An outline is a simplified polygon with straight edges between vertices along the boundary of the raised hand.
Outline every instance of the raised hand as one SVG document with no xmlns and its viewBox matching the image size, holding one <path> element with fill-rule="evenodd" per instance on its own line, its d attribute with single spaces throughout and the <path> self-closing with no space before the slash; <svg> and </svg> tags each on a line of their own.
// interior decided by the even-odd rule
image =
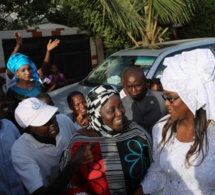
<svg viewBox="0 0 215 195">
<path fill-rule="evenodd" d="M 22 44 L 22 35 L 20 33 L 16 32 L 14 32 L 14 36 L 16 39 L 17 46 L 21 46 Z"/>
<path fill-rule="evenodd" d="M 53 42 L 52 39 L 50 39 L 47 45 L 47 51 L 51 51 L 52 50 L 59 45 L 60 41 L 59 39 L 55 39 Z"/>
</svg>

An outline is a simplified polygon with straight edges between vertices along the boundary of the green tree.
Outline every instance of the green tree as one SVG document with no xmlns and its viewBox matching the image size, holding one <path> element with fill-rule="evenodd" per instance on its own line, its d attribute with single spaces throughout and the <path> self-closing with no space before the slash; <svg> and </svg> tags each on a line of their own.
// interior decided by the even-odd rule
<svg viewBox="0 0 215 195">
<path fill-rule="evenodd" d="M 130 45 L 132 41 L 137 47 L 140 43 L 144 45 L 153 44 L 159 41 L 164 41 L 163 37 L 171 25 L 179 23 L 184 24 L 189 23 L 194 16 L 196 6 L 200 0 L 98 0 L 71 0 L 67 1 L 61 0 L 59 2 L 68 8 L 70 6 L 72 15 L 75 19 L 77 25 L 78 21 L 78 26 L 82 26 L 86 29 L 90 30 L 95 35 L 103 37 L 105 42 L 107 38 L 113 46 L 114 44 L 113 40 L 119 40 L 115 42 L 120 45 L 120 39 L 128 45 Z M 122 38 L 126 35 L 129 35 L 130 41 L 126 38 Z"/>
<path fill-rule="evenodd" d="M 161 42 L 164 40 L 163 37 L 168 30 L 170 25 L 179 23 L 181 24 L 185 24 L 190 22 L 194 15 L 194 12 L 199 1 L 197 0 L 143 0 L 139 0 L 138 4 L 136 5 L 136 9 L 144 19 L 144 25 L 141 30 L 142 32 L 141 36 L 142 42 L 140 42 L 144 45 L 153 44 L 156 42 Z M 133 37 L 131 33 L 129 31 L 128 34 L 134 42 L 137 47 L 139 44 Z"/>
<path fill-rule="evenodd" d="M 208 37 L 214 37 L 215 35 L 215 1 L 213 0 L 202 0 L 202 1 L 196 12 L 197 13 L 195 17 L 192 21 L 191 23 L 184 25 L 178 29 L 178 36 L 180 39 L 189 38 Z"/>
<path fill-rule="evenodd" d="M 41 0 L 15 0 L 17 1 L 9 0 L 2 0 L 0 3 L 0 10 L 1 8 L 0 17 L 0 30 L 11 30 L 27 28 L 27 26 L 32 26 L 36 24 L 41 23 L 46 17 L 46 15 L 49 15 L 55 7 L 56 5 L 53 4 L 51 0 L 45 0 L 47 1 Z"/>
<path fill-rule="evenodd" d="M 13 22 L 13 26 L 23 28 L 23 26 L 29 26 L 40 23 L 45 17 L 48 21 L 63 24 L 69 26 L 76 26 L 89 31 L 92 35 L 101 37 L 103 39 L 106 51 L 111 53 L 115 51 L 126 47 L 130 47 L 135 44 L 137 46 L 141 44 L 145 45 L 152 44 L 159 41 L 163 41 L 165 33 L 169 31 L 169 26 L 176 23 L 186 24 L 193 18 L 196 6 L 200 0 L 80 0 L 31 0 L 19 0 L 15 1 L 9 0 L 4 0 L 0 4 L 4 11 L 2 12 L 4 16 L 9 15 L 9 13 L 16 13 L 17 17 Z M 1 16 L 2 26 L 8 26 L 5 21 Z"/>
</svg>

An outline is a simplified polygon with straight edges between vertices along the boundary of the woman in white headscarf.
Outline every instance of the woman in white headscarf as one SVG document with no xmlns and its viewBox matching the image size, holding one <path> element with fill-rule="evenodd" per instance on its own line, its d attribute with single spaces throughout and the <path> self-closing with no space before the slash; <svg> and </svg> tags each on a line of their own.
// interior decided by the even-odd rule
<svg viewBox="0 0 215 195">
<path fill-rule="evenodd" d="M 140 188 L 136 191 L 135 195 L 145 194 L 180 195 L 204 195 L 215 194 L 215 171 L 214 167 L 215 163 L 215 84 L 214 80 L 215 76 L 215 57 L 209 49 L 197 49 L 192 51 L 184 52 L 182 54 L 167 58 L 163 61 L 166 66 L 161 81 L 164 91 L 163 97 L 169 113 L 169 115 L 160 120 L 153 128 L 153 157 L 154 161 L 149 168 L 145 177 L 141 184 Z"/>
<path fill-rule="evenodd" d="M 94 147 L 92 150 L 93 156 L 93 162 L 80 168 L 76 175 L 74 175 L 68 185 L 64 195 L 83 194 L 81 195 L 94 194 L 101 194 L 105 195 L 116 194 L 132 194 L 139 185 L 149 166 L 151 161 L 151 146 L 150 137 L 144 129 L 135 123 L 127 120 L 124 115 L 125 114 L 125 110 L 122 104 L 118 91 L 114 86 L 108 85 L 104 85 L 93 88 L 89 93 L 87 99 L 87 111 L 89 118 L 89 127 L 79 130 L 78 133 L 73 136 L 61 162 L 61 169 L 65 166 L 79 145 L 93 143 Z"/>
</svg>

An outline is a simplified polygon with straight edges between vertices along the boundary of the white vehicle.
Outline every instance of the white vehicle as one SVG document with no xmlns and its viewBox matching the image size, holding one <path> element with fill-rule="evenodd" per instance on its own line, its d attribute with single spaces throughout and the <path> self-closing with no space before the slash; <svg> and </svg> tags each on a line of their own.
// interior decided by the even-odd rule
<svg viewBox="0 0 215 195">
<path fill-rule="evenodd" d="M 147 48 L 141 47 L 132 48 L 119 51 L 113 54 L 107 58 L 94 70 L 83 80 L 81 81 L 51 92 L 50 93 L 56 107 L 58 107 L 60 112 L 67 114 L 71 113 L 66 100 L 68 94 L 72 91 L 79 91 L 87 95 L 90 89 L 95 86 L 107 83 L 112 84 L 116 86 L 120 89 L 122 88 L 120 81 L 120 76 L 121 70 L 126 67 L 135 65 L 143 69 L 147 79 L 159 78 L 162 74 L 164 69 L 163 62 L 164 58 L 186 51 L 192 50 L 198 48 L 209 48 L 215 55 L 215 37 L 213 38 L 204 38 L 188 39 L 172 41 L 163 42 Z"/>
</svg>

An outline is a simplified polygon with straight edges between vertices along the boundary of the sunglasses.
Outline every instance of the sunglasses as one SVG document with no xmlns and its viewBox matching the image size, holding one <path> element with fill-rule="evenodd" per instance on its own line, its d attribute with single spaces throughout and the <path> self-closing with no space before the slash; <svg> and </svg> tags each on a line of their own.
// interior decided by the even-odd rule
<svg viewBox="0 0 215 195">
<path fill-rule="evenodd" d="M 179 96 L 175 98 L 170 98 L 165 96 L 167 95 L 163 94 L 161 95 L 164 100 L 167 101 L 167 100 L 172 104 L 176 99 L 181 98 Z"/>
</svg>

